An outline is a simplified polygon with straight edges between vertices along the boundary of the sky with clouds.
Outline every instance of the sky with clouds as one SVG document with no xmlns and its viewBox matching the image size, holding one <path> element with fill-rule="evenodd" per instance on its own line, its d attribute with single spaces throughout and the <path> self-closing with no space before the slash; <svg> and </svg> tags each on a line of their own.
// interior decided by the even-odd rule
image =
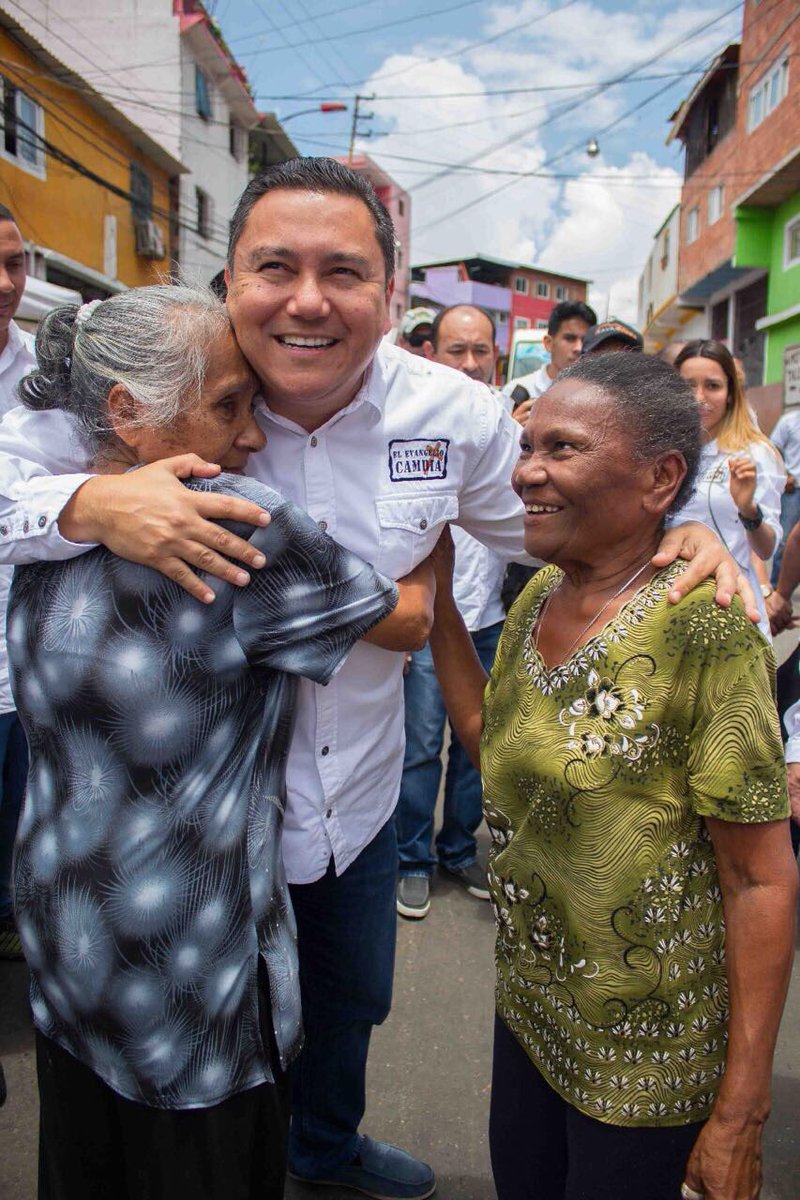
<svg viewBox="0 0 800 1200">
<path fill-rule="evenodd" d="M 362 107 L 375 116 L 360 126 L 372 136 L 357 143 L 410 192 L 412 199 L 412 263 L 481 253 L 544 266 L 594 280 L 590 297 L 600 312 L 635 320 L 637 282 L 657 229 L 679 198 L 682 161 L 680 144 L 665 145 L 670 116 L 718 50 L 739 35 L 742 4 L 680 0 L 670 7 L 657 0 L 521 0 L 511 3 L 476 0 L 397 0 L 219 0 L 210 6 L 231 47 L 248 72 L 260 108 L 278 113 L 303 154 L 346 154 L 354 95 L 376 96 Z M 351 110 L 341 114 L 300 113 L 332 98 L 346 102 Z M 592 136 L 600 145 L 600 155 L 590 159 L 585 146 Z"/>
</svg>

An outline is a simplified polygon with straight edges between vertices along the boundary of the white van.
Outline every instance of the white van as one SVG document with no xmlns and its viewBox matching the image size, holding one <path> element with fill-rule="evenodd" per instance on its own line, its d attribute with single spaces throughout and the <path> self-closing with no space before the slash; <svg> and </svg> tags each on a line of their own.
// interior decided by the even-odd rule
<svg viewBox="0 0 800 1200">
<path fill-rule="evenodd" d="M 544 338 L 547 333 L 546 329 L 523 328 L 514 330 L 509 358 L 506 382 L 510 382 L 514 379 L 537 371 L 542 366 L 550 363 L 550 355 L 544 346 Z"/>
</svg>

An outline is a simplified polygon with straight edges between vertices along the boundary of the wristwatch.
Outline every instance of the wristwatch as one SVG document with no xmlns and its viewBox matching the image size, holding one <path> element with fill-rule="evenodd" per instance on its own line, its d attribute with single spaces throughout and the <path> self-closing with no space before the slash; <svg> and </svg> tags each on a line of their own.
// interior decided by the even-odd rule
<svg viewBox="0 0 800 1200">
<path fill-rule="evenodd" d="M 765 599 L 772 595 L 774 590 L 771 585 L 763 582 L 760 586 L 761 594 Z"/>
<path fill-rule="evenodd" d="M 763 512 L 759 504 L 757 505 L 755 515 L 751 518 L 745 516 L 740 512 L 738 513 L 739 519 L 747 532 L 754 532 L 760 527 L 763 521 Z"/>
</svg>

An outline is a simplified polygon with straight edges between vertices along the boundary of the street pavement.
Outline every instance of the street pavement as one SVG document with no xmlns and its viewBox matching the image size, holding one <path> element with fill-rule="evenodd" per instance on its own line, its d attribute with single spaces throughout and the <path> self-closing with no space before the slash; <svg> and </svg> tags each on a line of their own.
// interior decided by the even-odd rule
<svg viewBox="0 0 800 1200">
<path fill-rule="evenodd" d="M 387 1023 L 375 1032 L 371 1049 L 365 1131 L 409 1149 L 436 1167 L 439 1200 L 496 1200 L 490 1172 L 486 1131 L 490 1083 L 493 969 L 492 964 L 493 926 L 489 904 L 468 896 L 457 883 L 436 877 L 430 915 L 422 922 L 399 921 L 394 1009 Z M 23 964 L 0 963 L 0 1052 L 9 1085 L 9 1100 L 0 1113 L 0 1200 L 34 1200 L 36 1168 L 36 1104 L 32 1033 L 26 1002 L 26 970 Z M 800 1195 L 800 963 L 797 968 L 777 1051 L 773 1112 L 765 1138 L 765 1185 L 761 1200 L 797 1200 Z M 286 1200 L 352 1200 L 354 1193 L 332 1188 L 312 1188 L 289 1182 Z"/>
</svg>

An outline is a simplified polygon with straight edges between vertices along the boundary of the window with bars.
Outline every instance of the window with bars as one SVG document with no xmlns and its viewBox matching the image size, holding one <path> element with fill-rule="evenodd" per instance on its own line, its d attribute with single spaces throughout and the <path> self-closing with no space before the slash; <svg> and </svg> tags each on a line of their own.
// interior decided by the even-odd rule
<svg viewBox="0 0 800 1200">
<path fill-rule="evenodd" d="M 0 75 L 0 88 L 2 92 L 2 104 L 0 108 L 0 119 L 2 123 L 2 156 L 30 172 L 43 177 L 45 170 L 45 153 L 43 141 L 44 125 L 44 114 L 42 108 L 13 83 Z"/>
<path fill-rule="evenodd" d="M 205 191 L 198 187 L 195 188 L 196 206 L 196 231 L 199 236 L 207 240 L 211 238 L 212 230 L 211 203 L 211 198 Z"/>
<path fill-rule="evenodd" d="M 196 111 L 201 118 L 206 121 L 210 121 L 212 117 L 211 90 L 208 78 L 203 70 L 199 66 L 195 66 L 195 89 Z"/>
</svg>

